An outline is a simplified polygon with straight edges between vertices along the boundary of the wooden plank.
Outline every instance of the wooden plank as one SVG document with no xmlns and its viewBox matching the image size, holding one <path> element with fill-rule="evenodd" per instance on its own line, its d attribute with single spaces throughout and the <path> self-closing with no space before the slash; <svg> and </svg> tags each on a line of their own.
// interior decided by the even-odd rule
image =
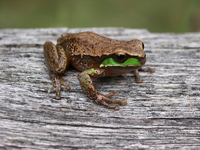
<svg viewBox="0 0 200 150">
<path fill-rule="evenodd" d="M 0 124 L 0 148 L 3 149 L 108 149 L 196 149 L 200 148 L 200 109 L 199 105 L 200 99 L 200 33 L 187 33 L 183 34 L 163 33 L 150 33 L 144 29 L 106 28 L 87 28 L 83 29 L 53 28 L 46 29 L 4 29 L 0 30 Z M 111 110 L 98 105 L 88 98 L 81 88 L 77 77 L 78 71 L 70 69 L 64 78 L 71 87 L 72 90 L 62 89 L 61 101 L 54 100 L 55 94 L 52 89 L 51 81 L 44 63 L 43 50 L 43 43 L 48 40 L 52 41 L 56 44 L 56 39 L 64 32 L 74 33 L 84 31 L 93 31 L 102 35 L 120 40 L 130 40 L 136 37 L 145 43 L 145 51 L 147 55 L 147 60 L 146 67 L 156 68 L 156 72 L 152 74 L 143 72 L 140 73 L 143 83 L 137 84 L 133 74 L 129 73 L 126 77 L 116 77 L 110 78 L 94 79 L 95 85 L 99 92 L 105 94 L 112 92 L 118 92 L 117 100 L 126 98 L 129 103 L 125 106 L 121 106 L 119 111 Z"/>
</svg>

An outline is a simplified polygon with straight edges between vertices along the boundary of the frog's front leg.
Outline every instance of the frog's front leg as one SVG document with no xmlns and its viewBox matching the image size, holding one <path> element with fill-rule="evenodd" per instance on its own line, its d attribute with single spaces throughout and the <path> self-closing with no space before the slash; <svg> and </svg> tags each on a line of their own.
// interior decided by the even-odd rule
<svg viewBox="0 0 200 150">
<path fill-rule="evenodd" d="M 63 79 L 61 75 L 63 74 L 68 66 L 69 61 L 66 55 L 66 53 L 64 49 L 61 46 L 57 45 L 55 46 L 52 42 L 48 41 L 44 44 L 44 55 L 46 63 L 46 64 L 49 70 L 49 73 L 51 77 L 54 89 L 55 93 L 56 91 L 56 97 L 54 97 L 58 100 L 60 99 L 61 85 L 65 86 L 68 89 L 70 89 L 70 87 Z"/>
<path fill-rule="evenodd" d="M 140 79 L 139 72 L 140 71 L 148 72 L 153 73 L 155 72 L 155 69 L 150 68 L 146 68 L 142 67 L 141 68 L 134 70 L 134 73 L 136 80 L 137 83 L 142 83 L 142 80 Z"/>
<path fill-rule="evenodd" d="M 94 70 L 95 69 L 90 69 L 85 71 L 84 71 L 79 74 L 78 77 L 79 80 L 83 89 L 90 98 L 99 104 L 104 105 L 104 106 L 112 109 L 119 110 L 119 106 L 117 105 L 113 105 L 109 103 L 125 105 L 127 104 L 127 100 L 126 99 L 120 100 L 115 100 L 110 98 L 111 96 L 115 96 L 118 94 L 114 93 L 111 93 L 107 95 L 99 94 L 94 86 L 91 78 L 94 78 L 103 77 L 103 71 L 99 70 L 100 69 Z"/>
</svg>

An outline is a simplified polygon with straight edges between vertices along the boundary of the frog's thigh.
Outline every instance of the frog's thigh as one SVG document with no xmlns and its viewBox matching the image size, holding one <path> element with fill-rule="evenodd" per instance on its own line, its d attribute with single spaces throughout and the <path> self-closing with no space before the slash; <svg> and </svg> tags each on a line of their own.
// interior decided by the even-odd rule
<svg viewBox="0 0 200 150">
<path fill-rule="evenodd" d="M 64 72 L 66 69 L 68 65 L 67 57 L 65 51 L 61 46 L 57 45 L 55 46 L 52 42 L 48 41 L 44 44 L 44 55 L 48 68 L 52 71 L 58 74 L 64 73 Z"/>
<path fill-rule="evenodd" d="M 67 83 L 65 83 L 61 76 L 62 73 L 64 73 L 68 65 L 67 58 L 66 54 L 63 48 L 60 46 L 59 45 L 55 46 L 52 42 L 48 41 L 44 44 L 44 56 L 46 61 L 46 65 L 48 66 L 50 76 L 51 76 L 52 81 L 54 89 L 54 90 L 56 93 L 56 99 L 60 99 L 61 85 L 64 85 L 67 89 L 71 89 L 70 88 Z"/>
</svg>

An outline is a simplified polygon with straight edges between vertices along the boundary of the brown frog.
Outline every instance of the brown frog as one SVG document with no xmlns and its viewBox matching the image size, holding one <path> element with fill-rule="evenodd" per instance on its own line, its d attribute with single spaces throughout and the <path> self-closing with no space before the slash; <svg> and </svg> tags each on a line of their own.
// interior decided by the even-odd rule
<svg viewBox="0 0 200 150">
<path fill-rule="evenodd" d="M 105 95 L 98 93 L 94 86 L 91 78 L 101 78 L 107 76 L 118 76 L 120 75 L 125 76 L 126 73 L 133 71 L 136 77 L 136 82 L 141 83 L 138 70 L 147 71 L 152 73 L 155 70 L 150 68 L 146 69 L 142 67 L 146 61 L 146 55 L 143 50 L 144 50 L 144 45 L 142 41 L 136 39 L 129 41 L 121 41 L 104 37 L 95 33 L 91 32 L 83 32 L 79 33 L 73 34 L 64 33 L 57 41 L 56 47 L 52 42 L 48 41 L 44 44 L 44 55 L 47 67 L 48 67 L 50 75 L 52 79 L 53 86 L 56 93 L 56 99 L 59 100 L 60 99 L 61 85 L 65 86 L 68 90 L 71 87 L 64 81 L 62 77 L 66 72 L 67 69 L 70 64 L 77 70 L 81 71 L 78 76 L 82 88 L 91 99 L 100 104 L 112 109 L 119 110 L 119 106 L 114 104 L 127 105 L 127 100 L 125 99 L 119 100 L 111 99 L 110 96 L 116 96 L 116 93 L 112 93 Z"/>
</svg>

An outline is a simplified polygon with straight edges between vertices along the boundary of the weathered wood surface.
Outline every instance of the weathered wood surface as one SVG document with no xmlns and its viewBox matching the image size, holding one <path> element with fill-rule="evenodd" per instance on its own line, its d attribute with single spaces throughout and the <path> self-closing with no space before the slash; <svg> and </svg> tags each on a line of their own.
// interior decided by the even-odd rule
<svg viewBox="0 0 200 150">
<path fill-rule="evenodd" d="M 0 30 L 0 149 L 109 149 L 196 149 L 200 148 L 200 56 L 200 33 L 172 34 L 161 33 L 159 34 L 150 33 L 146 30 L 139 30 L 119 28 L 98 28 L 78 29 L 55 28 L 51 29 L 8 29 Z M 127 98 L 128 102 L 128 106 L 122 106 L 119 111 L 111 110 L 98 105 L 88 98 L 81 88 L 77 77 L 78 71 L 74 70 L 70 70 L 64 78 L 72 88 L 70 91 L 64 88 L 61 94 L 62 100 L 58 101 L 54 99 L 55 94 L 52 90 L 52 86 L 51 81 L 44 63 L 43 50 L 43 42 L 50 40 L 56 43 L 56 39 L 64 32 L 79 32 L 81 31 L 93 31 L 102 35 L 121 40 L 130 40 L 136 37 L 145 43 L 145 49 L 147 56 L 147 61 L 146 66 L 155 68 L 156 72 L 152 74 L 144 72 L 140 73 L 143 83 L 137 84 L 133 74 L 129 73 L 126 77 L 119 77 L 95 79 L 94 82 L 99 92 L 106 94 L 110 92 L 118 92 L 117 98 Z"/>
</svg>

